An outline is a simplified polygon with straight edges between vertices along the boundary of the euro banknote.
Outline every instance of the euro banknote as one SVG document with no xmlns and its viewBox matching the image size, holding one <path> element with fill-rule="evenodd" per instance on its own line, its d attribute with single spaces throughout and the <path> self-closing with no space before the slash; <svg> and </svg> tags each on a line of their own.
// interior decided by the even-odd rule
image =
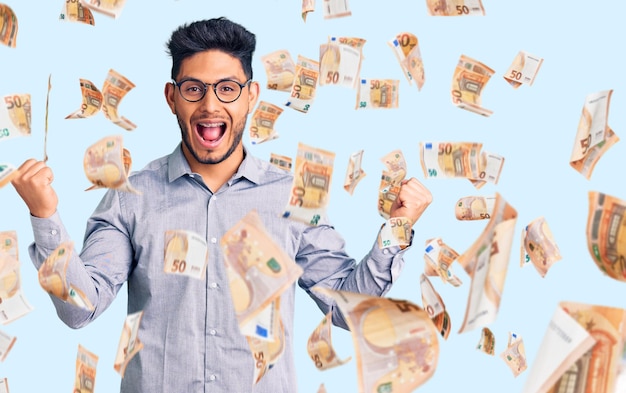
<svg viewBox="0 0 626 393">
<path fill-rule="evenodd" d="M 331 329 L 332 327 L 332 312 L 328 312 L 324 317 L 309 337 L 307 343 L 307 350 L 310 357 L 317 369 L 324 370 L 342 365 L 351 360 L 351 357 L 341 360 L 337 355 L 332 343 Z"/>
<path fill-rule="evenodd" d="M 531 262 L 542 277 L 544 277 L 552 265 L 556 262 L 562 259 L 559 248 L 554 239 L 554 237 L 544 217 L 538 217 L 523 228 L 521 238 L 521 258 L 520 263 L 522 267 Z"/>
<path fill-rule="evenodd" d="M 17 36 L 18 32 L 18 20 L 16 15 L 12 9 L 8 5 L 4 4 L 0 4 L 0 42 L 7 46 L 14 48 L 16 47 Z"/>
<path fill-rule="evenodd" d="M 192 277 L 198 279 L 204 280 L 206 275 L 206 269 L 208 261 L 208 248 L 205 238 L 194 232 L 189 230 L 178 229 L 165 231 L 164 264 L 164 272 L 170 274 Z"/>
<path fill-rule="evenodd" d="M 318 84 L 320 69 L 319 62 L 298 54 L 295 70 L 295 75 L 291 89 L 290 96 L 285 104 L 288 107 L 307 114 L 316 96 L 316 89 Z"/>
<path fill-rule="evenodd" d="M 335 301 L 348 324 L 353 340 L 357 367 L 359 392 L 411 392 L 431 378 L 435 371 L 439 357 L 438 333 L 428 314 L 419 306 L 406 300 L 379 297 L 343 291 L 337 291 L 319 287 L 312 290 Z"/>
<path fill-rule="evenodd" d="M 589 204 L 586 230 L 587 246 L 593 260 L 601 271 L 608 276 L 619 281 L 626 281 L 626 201 L 598 191 L 589 191 L 588 196 Z"/>
<path fill-rule="evenodd" d="M 120 135 L 111 135 L 103 138 L 86 149 L 83 162 L 84 171 L 88 180 L 94 185 L 85 191 L 101 188 L 117 189 L 121 191 L 140 194 L 131 184 L 128 178 L 132 164 L 132 159 L 128 150 L 123 147 L 123 137 Z"/>
<path fill-rule="evenodd" d="M 31 96 L 27 93 L 15 94 L 3 96 L 4 105 L 0 105 L 0 142 L 16 137 L 31 135 Z"/>
<path fill-rule="evenodd" d="M 512 63 L 504 76 L 504 78 L 509 84 L 515 88 L 517 88 L 524 84 L 532 85 L 543 62 L 543 58 L 531 54 L 523 50 L 518 52 Z"/>
<path fill-rule="evenodd" d="M 465 55 L 461 55 L 454 72 L 452 80 L 451 94 L 452 102 L 458 107 L 488 117 L 494 112 L 482 106 L 482 93 L 491 76 L 496 72 L 493 69 L 478 61 Z"/>
<path fill-rule="evenodd" d="M 503 292 L 517 216 L 517 212 L 500 194 L 496 192 L 496 201 L 492 216 L 481 234 L 467 250 L 462 254 L 457 259 L 471 278 L 471 283 L 465 315 L 459 333 L 466 332 L 488 324 L 494 321 L 497 316 Z"/>
<path fill-rule="evenodd" d="M 620 140 L 608 124 L 608 115 L 611 97 L 613 90 L 606 90 L 590 94 L 586 97 L 579 122 L 575 140 L 570 159 L 570 165 L 589 180 L 598 161 L 607 151 L 611 147 Z"/>
<path fill-rule="evenodd" d="M 283 217 L 302 222 L 313 226 L 318 225 L 319 221 L 325 214 L 329 201 L 335 153 L 301 143 L 299 143 L 295 161 L 294 176 L 288 201 L 283 213 Z"/>
<path fill-rule="evenodd" d="M 426 0 L 427 7 L 429 15 L 434 16 L 459 16 L 476 15 L 481 16 L 486 14 L 483 6 L 481 0 Z"/>
</svg>

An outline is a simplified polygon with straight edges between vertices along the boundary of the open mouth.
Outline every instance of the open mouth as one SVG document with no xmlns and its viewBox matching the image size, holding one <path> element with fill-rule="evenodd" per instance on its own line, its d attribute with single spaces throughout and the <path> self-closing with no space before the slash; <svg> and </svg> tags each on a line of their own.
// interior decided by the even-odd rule
<svg viewBox="0 0 626 393">
<path fill-rule="evenodd" d="M 211 123 L 198 123 L 196 126 L 196 131 L 198 135 L 204 144 L 210 147 L 218 144 L 222 138 L 225 134 L 226 128 L 226 124 L 223 122 L 213 122 Z"/>
</svg>

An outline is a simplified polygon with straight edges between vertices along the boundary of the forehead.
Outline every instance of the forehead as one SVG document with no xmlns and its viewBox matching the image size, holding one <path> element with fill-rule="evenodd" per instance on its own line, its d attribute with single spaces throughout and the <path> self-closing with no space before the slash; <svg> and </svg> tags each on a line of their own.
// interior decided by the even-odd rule
<svg viewBox="0 0 626 393">
<path fill-rule="evenodd" d="M 219 50 L 209 50 L 207 51 L 199 52 L 187 58 L 182 61 L 179 73 L 180 78 L 190 77 L 204 80 L 206 82 L 227 78 L 245 79 L 245 75 L 240 60 L 231 55 Z"/>
</svg>

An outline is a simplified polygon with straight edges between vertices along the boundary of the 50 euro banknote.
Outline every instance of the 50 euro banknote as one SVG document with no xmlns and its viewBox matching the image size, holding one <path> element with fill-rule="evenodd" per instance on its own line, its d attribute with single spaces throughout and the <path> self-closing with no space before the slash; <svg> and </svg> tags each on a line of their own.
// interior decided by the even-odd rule
<svg viewBox="0 0 626 393">
<path fill-rule="evenodd" d="M 326 212 L 329 201 L 335 153 L 322 149 L 299 143 L 295 162 L 293 182 L 288 201 L 283 213 L 283 217 L 294 220 L 303 222 L 309 225 L 317 225 Z"/>
<path fill-rule="evenodd" d="M 575 140 L 570 159 L 570 165 L 589 180 L 598 161 L 606 152 L 612 146 L 619 141 L 619 138 L 614 132 L 608 124 L 608 115 L 611 97 L 613 90 L 606 90 L 590 94 L 586 97 L 579 122 Z"/>
<path fill-rule="evenodd" d="M 482 143 L 470 142 L 420 142 L 420 160 L 425 178 L 456 178 L 460 177 L 469 179 L 476 188 L 480 188 L 488 181 L 497 185 L 504 162 L 504 157 L 489 152 L 481 151 L 482 147 Z"/>
<path fill-rule="evenodd" d="M 0 142 L 16 137 L 31 135 L 31 96 L 27 93 L 21 94 L 14 94 L 3 96 L 3 105 L 0 105 Z"/>
<path fill-rule="evenodd" d="M 427 7 L 429 15 L 434 16 L 460 16 L 485 15 L 485 11 L 483 6 L 481 0 L 426 0 Z"/>
<path fill-rule="evenodd" d="M 431 378 L 435 371 L 439 357 L 438 333 L 428 314 L 418 305 L 403 299 L 384 298 L 343 291 L 336 291 L 325 288 L 317 287 L 312 289 L 320 295 L 335 301 L 347 322 L 353 339 L 358 375 L 359 392 L 411 392 Z"/>
</svg>

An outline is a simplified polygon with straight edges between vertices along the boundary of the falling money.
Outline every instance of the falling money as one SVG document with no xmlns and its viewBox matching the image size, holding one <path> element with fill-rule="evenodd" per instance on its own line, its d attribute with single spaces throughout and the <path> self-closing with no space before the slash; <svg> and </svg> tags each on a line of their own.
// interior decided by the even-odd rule
<svg viewBox="0 0 626 393">
<path fill-rule="evenodd" d="M 442 337 L 447 340 L 448 337 L 451 330 L 451 320 L 449 314 L 446 310 L 445 305 L 441 297 L 425 274 L 420 274 L 420 283 L 422 302 L 425 311 L 427 312 L 436 328 L 439 330 Z"/>
<path fill-rule="evenodd" d="M 617 198 L 597 191 L 589 191 L 589 207 L 586 233 L 588 249 L 594 261 L 600 270 L 610 277 L 619 281 L 626 281 L 626 222 L 625 218 L 626 206 L 626 201 Z"/>
<path fill-rule="evenodd" d="M 496 197 L 472 196 L 466 196 L 468 197 L 463 197 L 458 200 L 455 206 L 455 217 L 459 220 L 476 220 L 489 219 L 494 208 Z"/>
<path fill-rule="evenodd" d="M 315 0 L 302 0 L 301 11 L 301 15 L 304 22 L 306 22 L 306 18 L 308 14 L 309 13 L 314 11 L 315 9 Z"/>
<path fill-rule="evenodd" d="M 563 392 L 574 381 L 580 386 L 587 387 L 586 391 L 596 393 L 615 393 L 617 375 L 620 371 L 626 334 L 626 309 L 572 302 L 560 302 L 547 328 L 522 392 L 527 393 L 543 392 L 550 393 Z"/>
<path fill-rule="evenodd" d="M 253 144 L 258 144 L 278 138 L 279 134 L 274 129 L 275 122 L 279 116 L 283 111 L 283 109 L 275 105 L 265 101 L 260 101 L 256 109 L 253 114 L 251 124 L 249 129 L 251 142 Z"/>
<path fill-rule="evenodd" d="M 290 259 L 280 247 L 276 245 L 266 230 L 256 210 L 252 210 L 223 235 L 221 242 L 225 264 L 237 319 L 241 328 L 247 324 L 258 314 L 299 278 L 303 271 L 294 261 Z"/>
<path fill-rule="evenodd" d="M 570 158 L 570 165 L 589 180 L 597 162 L 609 148 L 619 141 L 619 137 L 615 134 L 608 124 L 608 114 L 611 96 L 613 90 L 607 90 L 591 94 L 586 97 L 578 127 L 575 141 Z"/>
<path fill-rule="evenodd" d="M 143 348 L 143 344 L 138 337 L 138 333 L 143 311 L 128 314 L 125 320 L 116 355 L 114 365 L 114 369 L 124 378 L 125 370 L 130 360 Z"/>
<path fill-rule="evenodd" d="M 418 38 L 414 34 L 407 32 L 398 33 L 395 38 L 387 42 L 394 52 L 404 74 L 410 84 L 416 83 L 419 92 L 421 90 L 424 84 L 425 75 L 423 63 L 420 50 L 419 51 Z"/>
<path fill-rule="evenodd" d="M 299 143 L 297 153 L 295 165 L 293 182 L 288 202 L 284 212 L 283 217 L 303 222 L 309 225 L 317 226 L 321 217 L 325 215 L 327 206 L 329 201 L 329 197 L 335 154 L 331 152 Z"/>
<path fill-rule="evenodd" d="M 379 187 L 378 211 L 381 216 L 387 220 L 390 218 L 391 207 L 399 194 L 401 183 L 405 178 L 407 170 L 407 164 L 402 152 L 400 149 L 395 149 L 380 159 L 386 166 L 388 170 L 383 170 Z"/>
<path fill-rule="evenodd" d="M 263 340 L 253 336 L 246 336 L 255 364 L 255 368 L 253 384 L 257 384 L 270 368 L 271 369 L 284 353 L 285 345 L 285 337 L 284 326 L 281 320 L 279 318 L 279 325 L 277 331 L 278 337 L 274 340 L 271 341 Z"/>
<path fill-rule="evenodd" d="M 115 18 L 119 17 L 124 7 L 126 0 L 80 0 L 84 5 L 90 8 L 95 11 L 111 17 Z"/>
<path fill-rule="evenodd" d="M 132 160 L 129 151 L 122 147 L 123 137 L 118 135 L 105 137 L 88 148 L 85 153 L 84 158 L 84 170 L 88 180 L 94 184 L 85 191 L 101 188 L 105 188 L 118 189 L 122 191 L 140 194 L 140 192 L 133 188 L 128 180 L 128 176 L 132 164 Z"/>
<path fill-rule="evenodd" d="M 79 343 L 76 361 L 76 366 L 74 388 L 74 392 L 89 393 L 93 393 L 95 386 L 96 369 L 98 361 L 98 356 L 91 352 L 81 345 Z"/>
<path fill-rule="evenodd" d="M 0 106 L 0 142 L 16 137 L 31 135 L 31 97 L 29 93 L 23 94 L 15 94 L 4 96 L 3 98 L 5 105 Z"/>
<path fill-rule="evenodd" d="M 261 57 L 261 59 L 264 65 L 267 77 L 267 90 L 273 90 L 290 92 L 293 84 L 296 73 L 296 66 L 287 50 L 277 50 Z"/>
<path fill-rule="evenodd" d="M 198 234 L 188 230 L 169 230 L 165 232 L 165 238 L 164 273 L 187 276 L 204 280 L 208 261 L 208 250 L 206 240 Z"/>
<path fill-rule="evenodd" d="M 344 189 L 351 195 L 353 195 L 354 190 L 359 182 L 363 179 L 366 175 L 362 167 L 362 159 L 364 150 L 360 150 L 353 153 L 350 156 L 345 178 L 344 185 Z"/>
<path fill-rule="evenodd" d="M 12 164 L 6 163 L 0 163 L 0 188 L 4 187 L 7 184 L 13 179 L 13 177 L 17 175 L 17 168 L 15 168 Z"/>
<path fill-rule="evenodd" d="M 4 362 L 8 354 L 12 348 L 16 341 L 16 337 L 8 334 L 2 331 L 0 331 L 0 362 Z"/>
<path fill-rule="evenodd" d="M 59 19 L 63 21 L 78 22 L 91 25 L 95 25 L 95 21 L 92 13 L 80 0 L 68 1 L 67 0 L 63 2 L 63 7 Z"/>
<path fill-rule="evenodd" d="M 0 323 L 4 324 L 8 324 L 32 311 L 32 307 L 24 297 L 21 290 L 21 281 L 19 255 L 16 231 L 11 230 L 0 232 Z"/>
<path fill-rule="evenodd" d="M 461 54 L 453 76 L 451 91 L 452 102 L 458 107 L 487 117 L 494 113 L 490 110 L 486 109 L 481 106 L 481 94 L 485 86 L 495 71 L 478 61 Z"/>
<path fill-rule="evenodd" d="M 383 79 L 361 79 L 358 88 L 356 105 L 355 109 L 380 109 L 398 108 L 399 100 L 399 80 Z"/>
<path fill-rule="evenodd" d="M 542 277 L 545 277 L 546 273 L 555 262 L 562 259 L 559 249 L 555 241 L 548 225 L 544 217 L 539 217 L 526 226 L 522 231 L 521 240 L 521 257 L 520 264 L 524 267 L 527 263 L 531 262 Z"/>
<path fill-rule="evenodd" d="M 285 104 L 287 106 L 304 113 L 308 113 L 311 105 L 314 100 L 319 77 L 319 64 L 317 61 L 298 55 L 295 71 L 295 77 L 291 89 L 290 97 Z"/>
<path fill-rule="evenodd" d="M 271 163 L 276 166 L 287 171 L 290 171 L 292 166 L 292 160 L 290 157 L 274 153 L 270 153 L 270 163 Z"/>
<path fill-rule="evenodd" d="M 504 162 L 504 157 L 483 151 L 481 153 L 482 143 L 468 142 L 420 142 L 420 160 L 425 178 L 452 178 L 463 177 L 469 179 L 475 188 L 479 188 L 488 182 L 497 184 Z"/>
<path fill-rule="evenodd" d="M 331 320 L 332 316 L 332 312 L 328 312 L 310 336 L 307 343 L 307 349 L 308 353 L 315 365 L 320 370 L 324 370 L 342 365 L 351 360 L 351 356 L 344 360 L 338 358 L 332 345 L 331 334 L 331 329 L 332 325 Z"/>
<path fill-rule="evenodd" d="M 14 48 L 16 47 L 16 42 L 18 30 L 18 21 L 16 16 L 12 9 L 8 5 L 0 3 L 0 42 L 7 46 Z"/>
<path fill-rule="evenodd" d="M 407 246 L 410 244 L 412 232 L 412 222 L 406 217 L 393 217 L 388 219 L 383 227 L 380 231 L 378 239 L 378 245 L 380 249 L 398 246 Z"/>
<path fill-rule="evenodd" d="M 50 294 L 64 301 L 86 310 L 93 311 L 94 307 L 90 301 L 81 290 L 68 283 L 66 275 L 67 270 L 71 257 L 73 253 L 74 245 L 72 241 L 67 241 L 59 245 L 46 259 L 39 269 L 38 272 L 39 283 L 44 290 Z"/>
<path fill-rule="evenodd" d="M 515 88 L 517 88 L 525 83 L 529 85 L 532 85 L 539 70 L 543 62 L 543 59 L 528 53 L 524 51 L 520 51 L 509 68 L 504 76 L 504 78 L 509 84 Z"/>
<path fill-rule="evenodd" d="M 331 36 L 326 44 L 320 45 L 320 72 L 320 78 L 319 82 L 320 86 L 327 85 L 337 85 L 351 88 L 355 88 L 359 79 L 361 64 L 363 58 L 362 51 L 365 40 L 360 38 L 355 38 L 337 37 Z"/>
<path fill-rule="evenodd" d="M 450 16 L 485 15 L 485 12 L 481 0 L 426 0 L 429 15 L 434 16 Z"/>
<path fill-rule="evenodd" d="M 527 369 L 527 365 L 525 351 L 522 338 L 515 333 L 509 331 L 509 337 L 507 347 L 500 355 L 500 356 L 510 368 L 516 378 L 521 373 Z"/>
<path fill-rule="evenodd" d="M 460 286 L 463 282 L 451 271 L 450 266 L 459 256 L 457 252 L 443 242 L 441 238 L 434 238 L 426 241 L 425 252 L 424 256 L 425 262 L 425 266 L 424 271 L 427 276 L 440 276 L 444 283 L 449 283 L 456 287 Z"/>
<path fill-rule="evenodd" d="M 323 15 L 324 19 L 329 19 L 342 17 L 346 17 L 351 15 L 351 11 L 349 5 L 349 0 L 323 0 Z"/>
<path fill-rule="evenodd" d="M 439 356 L 438 333 L 426 312 L 420 307 L 406 300 L 384 298 L 342 291 L 335 291 L 325 288 L 313 288 L 316 292 L 334 299 L 346 320 L 353 339 L 357 361 L 359 392 L 410 392 L 430 379 L 435 371 Z"/>
<path fill-rule="evenodd" d="M 128 131 L 135 129 L 136 125 L 124 117 L 118 115 L 118 107 L 121 101 L 128 92 L 136 86 L 133 83 L 121 74 L 112 69 L 110 69 L 105 80 L 102 92 L 90 81 L 86 79 L 80 79 L 80 84 L 83 103 L 79 109 L 65 117 L 65 119 L 87 118 L 92 116 L 102 110 L 106 118 Z"/>
<path fill-rule="evenodd" d="M 459 333 L 465 332 L 490 323 L 496 319 L 503 291 L 508 265 L 515 224 L 517 220 L 517 211 L 504 200 L 497 192 L 496 201 L 491 218 L 480 236 L 465 253 L 459 256 L 457 260 L 464 268 L 466 272 L 472 279 L 465 316 Z"/>
<path fill-rule="evenodd" d="M 477 344 L 477 349 L 489 355 L 495 355 L 495 337 L 492 331 L 488 327 L 483 327 L 478 345 Z"/>
</svg>

